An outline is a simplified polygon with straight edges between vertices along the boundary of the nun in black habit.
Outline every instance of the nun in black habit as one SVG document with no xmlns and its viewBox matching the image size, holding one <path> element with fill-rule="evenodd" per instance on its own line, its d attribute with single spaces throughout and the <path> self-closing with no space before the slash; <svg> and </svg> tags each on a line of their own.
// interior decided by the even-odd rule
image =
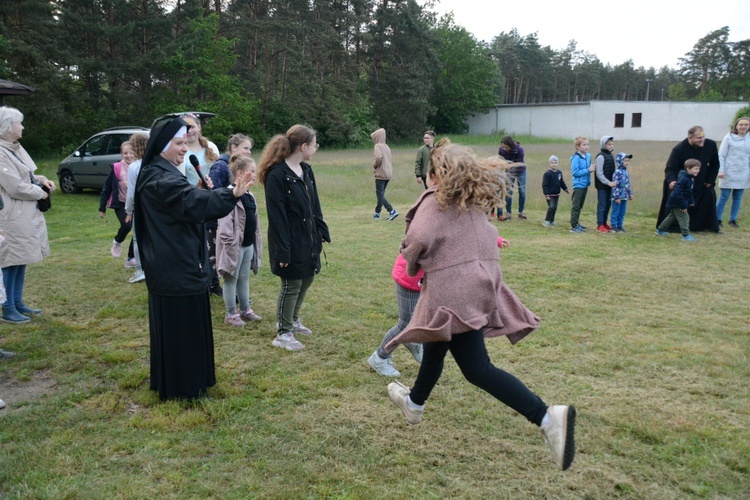
<svg viewBox="0 0 750 500">
<path fill-rule="evenodd" d="M 175 118 L 156 127 L 151 133 L 135 189 L 134 219 L 138 236 L 139 250 L 149 295 L 150 361 L 150 389 L 158 391 L 161 400 L 180 398 L 190 399 L 205 396 L 207 388 L 215 385 L 214 353 L 209 291 L 211 275 L 203 222 L 224 217 L 234 208 L 237 200 L 249 187 L 240 174 L 234 189 L 220 188 L 212 191 L 194 187 L 176 167 L 183 162 L 187 150 L 185 135 L 189 127 L 181 118 Z"/>
<path fill-rule="evenodd" d="M 696 159 L 701 162 L 701 169 L 694 182 L 693 193 L 695 201 L 695 206 L 688 209 L 691 231 L 705 231 L 720 232 L 716 212 L 716 201 L 715 184 L 719 169 L 718 149 L 715 141 L 705 138 L 705 132 L 699 125 L 689 128 L 688 137 L 674 147 L 666 164 L 663 188 L 663 196 L 657 221 L 657 229 L 669 212 L 665 205 L 680 171 L 684 170 L 684 162 L 689 159 Z M 676 222 L 669 228 L 669 232 L 680 232 L 679 227 Z"/>
</svg>

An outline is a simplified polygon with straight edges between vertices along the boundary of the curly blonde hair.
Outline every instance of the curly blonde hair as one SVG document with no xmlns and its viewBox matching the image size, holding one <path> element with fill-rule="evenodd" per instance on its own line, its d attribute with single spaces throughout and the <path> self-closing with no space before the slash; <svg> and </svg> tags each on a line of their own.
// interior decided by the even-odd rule
<svg viewBox="0 0 750 500">
<path fill-rule="evenodd" d="M 141 133 L 137 133 L 130 136 L 129 140 L 127 141 L 131 146 L 133 150 L 134 155 L 136 159 L 142 159 L 148 142 L 149 136 L 145 134 Z"/>
<path fill-rule="evenodd" d="M 455 204 L 461 212 L 476 206 L 487 213 L 494 207 L 504 206 L 506 192 L 505 188 L 506 180 L 505 172 L 508 167 L 508 163 L 497 155 L 479 160 L 470 148 L 451 143 L 449 139 L 441 139 L 431 153 L 428 175 L 433 177 L 437 188 L 435 195 L 441 210 Z"/>
</svg>

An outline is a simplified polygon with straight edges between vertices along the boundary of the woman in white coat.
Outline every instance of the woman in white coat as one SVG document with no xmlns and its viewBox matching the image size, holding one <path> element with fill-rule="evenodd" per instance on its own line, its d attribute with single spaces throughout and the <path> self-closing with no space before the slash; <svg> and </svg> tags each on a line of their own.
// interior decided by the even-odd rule
<svg viewBox="0 0 750 500">
<path fill-rule="evenodd" d="M 720 167 L 718 175 L 719 180 L 720 196 L 716 206 L 717 218 L 721 226 L 725 206 L 731 195 L 732 200 L 729 219 L 729 226 L 738 227 L 737 220 L 739 213 L 744 190 L 750 188 L 750 133 L 750 118 L 742 117 L 736 120 L 731 132 L 727 134 L 721 142 L 719 150 L 719 157 Z"/>
<path fill-rule="evenodd" d="M 49 197 L 41 185 L 54 192 L 55 184 L 42 175 L 33 175 L 37 168 L 32 159 L 18 141 L 23 133 L 23 115 L 18 109 L 2 106 L 0 110 L 0 193 L 4 207 L 0 212 L 0 228 L 5 238 L 4 244 L 0 246 L 0 261 L 7 298 L 2 307 L 2 321 L 21 323 L 30 321 L 29 314 L 40 314 L 42 310 L 29 307 L 23 302 L 23 294 L 26 266 L 40 261 L 50 254 L 46 223 L 43 213 L 37 209 L 37 201 Z"/>
</svg>

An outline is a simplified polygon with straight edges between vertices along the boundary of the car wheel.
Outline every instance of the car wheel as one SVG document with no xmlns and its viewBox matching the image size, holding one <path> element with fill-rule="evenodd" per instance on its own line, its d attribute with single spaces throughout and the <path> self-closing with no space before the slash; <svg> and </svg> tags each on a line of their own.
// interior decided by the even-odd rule
<svg viewBox="0 0 750 500">
<path fill-rule="evenodd" d="M 82 190 L 77 184 L 75 178 L 72 173 L 68 172 L 64 172 L 59 175 L 59 184 L 62 192 L 66 194 L 76 194 L 81 192 Z"/>
</svg>

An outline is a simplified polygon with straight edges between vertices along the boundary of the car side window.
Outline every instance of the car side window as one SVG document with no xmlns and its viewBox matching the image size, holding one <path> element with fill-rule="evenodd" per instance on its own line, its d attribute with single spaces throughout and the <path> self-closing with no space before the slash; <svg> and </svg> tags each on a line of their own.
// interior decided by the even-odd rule
<svg viewBox="0 0 750 500">
<path fill-rule="evenodd" d="M 118 134 L 109 134 L 109 139 L 105 155 L 113 155 L 120 154 L 120 148 L 123 142 L 127 141 L 130 137 L 128 135 Z"/>
<path fill-rule="evenodd" d="M 106 136 L 100 135 L 89 140 L 81 149 L 83 156 L 97 156 L 105 153 L 103 150 L 106 143 Z"/>
</svg>

